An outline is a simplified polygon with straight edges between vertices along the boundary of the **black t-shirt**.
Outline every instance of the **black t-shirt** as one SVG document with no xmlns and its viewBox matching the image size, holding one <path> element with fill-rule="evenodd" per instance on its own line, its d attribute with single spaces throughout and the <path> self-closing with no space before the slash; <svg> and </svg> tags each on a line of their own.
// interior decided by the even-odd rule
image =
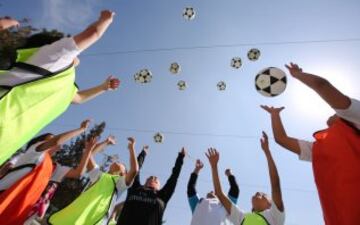
<svg viewBox="0 0 360 225">
<path fill-rule="evenodd" d="M 128 194 L 124 206 L 117 223 L 119 225 L 161 225 L 164 212 L 168 202 L 174 192 L 176 185 L 181 169 L 183 162 L 184 155 L 179 154 L 177 158 L 176 162 L 171 175 L 162 189 L 158 191 L 145 187 L 140 184 L 140 179 L 138 174 L 135 178 L 132 187 L 128 189 Z M 146 154 L 143 150 L 138 157 L 139 166 L 141 167 L 145 158 Z"/>
</svg>

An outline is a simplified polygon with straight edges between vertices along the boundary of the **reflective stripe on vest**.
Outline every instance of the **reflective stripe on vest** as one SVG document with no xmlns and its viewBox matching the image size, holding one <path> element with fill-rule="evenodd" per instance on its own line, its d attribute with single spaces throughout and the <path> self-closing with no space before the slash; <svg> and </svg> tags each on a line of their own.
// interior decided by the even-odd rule
<svg viewBox="0 0 360 225">
<path fill-rule="evenodd" d="M 270 225 L 269 223 L 264 216 L 259 213 L 247 213 L 244 218 L 242 222 L 241 221 L 241 225 Z"/>
</svg>

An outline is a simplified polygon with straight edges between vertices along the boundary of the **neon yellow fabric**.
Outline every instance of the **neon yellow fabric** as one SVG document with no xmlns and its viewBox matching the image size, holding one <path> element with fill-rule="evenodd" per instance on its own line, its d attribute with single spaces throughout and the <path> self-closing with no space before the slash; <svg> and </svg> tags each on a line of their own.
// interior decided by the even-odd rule
<svg viewBox="0 0 360 225">
<path fill-rule="evenodd" d="M 53 214 L 49 219 L 49 223 L 53 225 L 63 225 L 67 224 L 76 225 L 94 225 L 101 224 L 102 220 L 107 213 L 115 190 L 115 184 L 119 178 L 119 176 L 115 176 L 105 173 L 103 173 L 98 181 L 91 187 L 83 193 L 69 205 L 65 208 Z"/>
<path fill-rule="evenodd" d="M 75 84 L 74 86 L 75 76 L 75 69 L 72 67 L 54 76 L 24 84 L 15 87 L 0 99 L 0 166 L 15 153 L 19 149 L 47 125 L 63 113 L 68 107 L 77 91 Z M 25 50 L 20 58 L 26 59 L 31 55 L 29 50 Z M 37 49 L 32 49 L 33 54 Z"/>
<path fill-rule="evenodd" d="M 244 219 L 241 224 L 242 225 L 268 225 L 268 223 L 263 217 L 256 213 L 249 213 L 247 214 L 246 214 Z"/>
<path fill-rule="evenodd" d="M 116 225 L 117 223 L 117 221 L 115 219 L 111 219 L 108 224 L 109 225 Z"/>
</svg>

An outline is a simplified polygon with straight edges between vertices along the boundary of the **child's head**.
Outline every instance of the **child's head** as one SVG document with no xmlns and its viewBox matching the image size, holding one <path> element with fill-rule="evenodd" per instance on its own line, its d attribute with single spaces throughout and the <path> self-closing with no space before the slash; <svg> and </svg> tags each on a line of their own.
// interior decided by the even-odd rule
<svg viewBox="0 0 360 225">
<path fill-rule="evenodd" d="M 211 192 L 207 193 L 206 198 L 209 199 L 213 199 L 218 197 L 216 196 L 214 191 L 209 191 Z"/>
<path fill-rule="evenodd" d="M 261 192 L 256 192 L 254 196 L 252 198 L 252 205 L 253 209 L 252 210 L 256 212 L 261 212 L 265 210 L 270 208 L 271 206 L 271 201 L 270 197 L 266 194 Z"/>
<path fill-rule="evenodd" d="M 146 187 L 156 190 L 156 191 L 160 189 L 160 181 L 158 177 L 154 176 L 149 176 L 151 177 L 148 177 L 146 181 L 145 186 Z"/>
<path fill-rule="evenodd" d="M 113 175 L 116 175 L 125 176 L 127 172 L 126 169 L 125 165 L 121 163 L 115 162 L 111 164 L 109 169 L 109 173 Z"/>
</svg>

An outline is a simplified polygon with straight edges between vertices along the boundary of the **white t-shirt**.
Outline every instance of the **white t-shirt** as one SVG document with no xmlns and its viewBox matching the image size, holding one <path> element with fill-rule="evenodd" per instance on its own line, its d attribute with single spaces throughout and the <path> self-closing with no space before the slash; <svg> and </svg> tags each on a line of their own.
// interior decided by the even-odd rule
<svg viewBox="0 0 360 225">
<path fill-rule="evenodd" d="M 29 149 L 24 153 L 22 153 L 10 160 L 9 162 L 13 164 L 13 168 L 14 168 L 28 164 L 33 164 L 38 165 L 43 160 L 44 156 L 44 152 L 40 152 L 36 151 L 36 149 L 39 145 L 43 143 L 44 142 L 39 142 L 29 147 Z M 32 171 L 32 167 L 24 167 L 24 168 L 16 170 L 10 173 L 4 177 L 0 180 L 0 190 L 5 190 L 11 187 L 12 185 L 23 177 L 31 171 Z"/>
<path fill-rule="evenodd" d="M 126 185 L 126 180 L 124 176 L 120 176 L 120 177 L 116 184 L 117 194 L 116 196 L 115 194 L 111 201 L 110 206 L 108 210 L 109 214 L 109 217 L 104 217 L 102 223 L 100 224 L 107 225 L 109 221 L 111 215 L 110 214 L 114 209 L 118 200 L 123 193 L 131 186 L 129 186 Z M 94 169 L 90 171 L 89 171 L 88 175 L 90 180 L 90 185 L 94 184 L 101 176 L 103 172 L 102 172 L 98 166 L 97 164 Z"/>
<path fill-rule="evenodd" d="M 81 52 L 77 45 L 72 37 L 67 37 L 59 40 L 51 44 L 40 47 L 38 51 L 26 61 L 26 63 L 34 65 L 50 71 L 51 72 L 55 72 L 65 68 L 71 64 L 74 60 Z M 30 81 L 42 77 L 39 75 L 18 68 L 14 68 L 7 72 L 3 73 L 0 77 L 0 85 L 11 86 Z"/>
<path fill-rule="evenodd" d="M 54 171 L 50 180 L 58 183 L 62 182 L 63 179 L 66 175 L 72 168 L 67 166 L 63 166 L 57 163 L 56 162 L 56 166 L 55 171 Z"/>
<path fill-rule="evenodd" d="M 349 108 L 344 110 L 334 109 L 336 112 L 337 116 L 338 116 L 352 123 L 354 126 L 360 130 L 360 101 L 359 101 L 355 99 L 351 99 L 351 104 Z M 312 161 L 312 152 L 313 142 L 303 140 L 299 140 L 298 143 L 300 148 L 300 152 L 299 159 L 305 161 Z"/>
<path fill-rule="evenodd" d="M 281 212 L 276 206 L 274 203 L 273 203 L 270 209 L 268 209 L 260 213 L 269 223 L 271 225 L 284 225 L 285 223 L 285 212 Z M 235 225 L 240 225 L 244 219 L 245 217 L 245 212 L 237 207 L 236 205 L 232 204 L 231 211 L 231 213 L 229 217 L 230 221 Z"/>
<path fill-rule="evenodd" d="M 227 217 L 228 214 L 227 214 L 226 210 L 217 198 L 211 199 L 204 198 L 198 203 L 194 211 L 191 223 L 191 225 L 232 225 L 232 224 Z"/>
</svg>

